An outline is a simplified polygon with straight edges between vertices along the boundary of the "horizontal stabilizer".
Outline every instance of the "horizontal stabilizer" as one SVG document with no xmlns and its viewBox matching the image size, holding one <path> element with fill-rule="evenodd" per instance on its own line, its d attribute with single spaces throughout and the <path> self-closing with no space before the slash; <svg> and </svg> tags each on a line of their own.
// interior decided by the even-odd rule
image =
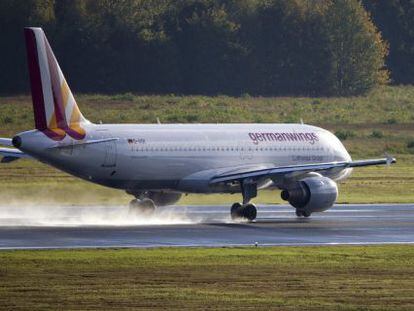
<svg viewBox="0 0 414 311">
<path fill-rule="evenodd" d="M 21 158 L 32 158 L 32 157 L 28 155 L 17 149 L 11 148 L 0 148 L 0 156 L 4 157 L 2 158 L 1 163 L 9 163 L 13 161 L 17 160 Z"/>
<path fill-rule="evenodd" d="M 13 146 L 12 141 L 12 139 L 10 138 L 0 138 L 0 145 L 5 146 L 11 146 L 9 147 Z"/>
<path fill-rule="evenodd" d="M 17 157 L 13 157 L 5 156 L 7 157 L 3 157 L 0 162 L 1 163 L 9 163 L 19 159 L 21 159 Z"/>
</svg>

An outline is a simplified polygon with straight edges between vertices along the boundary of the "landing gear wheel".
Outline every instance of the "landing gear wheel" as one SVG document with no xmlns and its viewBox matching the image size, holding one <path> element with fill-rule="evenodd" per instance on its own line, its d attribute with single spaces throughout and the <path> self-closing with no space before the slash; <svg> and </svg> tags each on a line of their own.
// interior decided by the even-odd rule
<svg viewBox="0 0 414 311">
<path fill-rule="evenodd" d="M 239 203 L 234 203 L 231 208 L 231 216 L 232 220 L 243 219 L 247 220 L 250 222 L 254 220 L 256 218 L 257 214 L 257 209 L 255 205 L 250 203 L 243 205 Z"/>
<path fill-rule="evenodd" d="M 155 210 L 155 206 L 154 202 L 150 199 L 146 198 L 142 200 L 134 199 L 130 202 L 129 207 L 129 215 L 142 216 L 148 216 L 153 214 Z"/>
<path fill-rule="evenodd" d="M 244 206 L 243 213 L 243 217 L 247 219 L 249 221 L 253 221 L 257 216 L 257 209 L 255 205 L 250 203 Z"/>
<path fill-rule="evenodd" d="M 305 210 L 296 209 L 296 216 L 299 217 L 304 217 L 306 218 L 310 217 L 311 213 L 309 211 Z"/>
<path fill-rule="evenodd" d="M 134 199 L 130 201 L 129 206 L 130 209 L 137 208 L 141 207 L 140 206 L 140 200 L 136 199 Z"/>
<path fill-rule="evenodd" d="M 311 215 L 311 213 L 310 212 L 305 210 L 305 211 L 302 212 L 302 215 L 306 218 L 310 217 Z"/>
<path fill-rule="evenodd" d="M 241 214 L 242 204 L 240 203 L 234 203 L 231 208 L 231 216 L 232 220 L 234 220 L 240 218 L 241 218 Z"/>
</svg>

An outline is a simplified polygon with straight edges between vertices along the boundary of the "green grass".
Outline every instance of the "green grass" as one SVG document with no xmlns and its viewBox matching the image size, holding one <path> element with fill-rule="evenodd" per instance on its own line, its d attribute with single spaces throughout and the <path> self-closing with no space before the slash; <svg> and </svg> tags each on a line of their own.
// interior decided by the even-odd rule
<svg viewBox="0 0 414 311">
<path fill-rule="evenodd" d="M 414 310 L 414 248 L 410 246 L 391 246 L 347 247 L 334 247 L 213 248 L 209 249 L 190 248 L 99 250 L 9 251 L 0 252 L 0 308 L 36 310 L 53 309 L 129 309 L 138 308 L 156 310 L 208 309 L 293 310 Z"/>
<path fill-rule="evenodd" d="M 398 164 L 389 168 L 382 167 L 355 169 L 352 178 L 340 186 L 339 202 L 365 203 L 380 202 L 414 202 L 414 86 L 394 86 L 374 90 L 365 96 L 345 98 L 253 98 L 248 96 L 237 98 L 222 96 L 215 97 L 195 96 L 137 96 L 129 93 L 117 95 L 80 95 L 76 97 L 83 114 L 93 122 L 116 123 L 155 123 L 158 116 L 162 122 L 283 122 L 298 122 L 301 118 L 307 123 L 323 127 L 338 133 L 354 159 L 382 156 L 386 151 L 398 158 Z M 108 189 L 82 181 L 38 163 L 27 161 L 19 161 L 8 165 L 0 165 L 0 195 L 2 202 L 10 202 L 17 199 L 22 200 L 70 202 L 74 204 L 123 204 L 128 202 L 129 197 L 121 191 Z M 20 131 L 33 128 L 31 101 L 29 96 L 0 97 L 0 136 L 11 136 Z M 202 196 L 188 195 L 181 200 L 182 204 L 230 203 L 239 200 L 238 196 L 222 195 L 212 195 Z M 281 203 L 278 192 L 263 191 L 255 201 L 265 203 Z"/>
</svg>

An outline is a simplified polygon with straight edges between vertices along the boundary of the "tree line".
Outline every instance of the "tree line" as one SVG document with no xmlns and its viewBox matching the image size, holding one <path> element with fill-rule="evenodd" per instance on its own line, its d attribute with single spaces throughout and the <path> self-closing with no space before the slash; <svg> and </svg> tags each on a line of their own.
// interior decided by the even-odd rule
<svg viewBox="0 0 414 311">
<path fill-rule="evenodd" d="M 2 0 L 0 4 L 0 27 L 3 39 L 0 53 L 0 93 L 5 94 L 27 92 L 29 87 L 22 30 L 26 25 L 43 27 L 72 89 L 76 92 L 97 92 L 112 93 L 123 92 L 146 93 L 257 95 L 266 96 L 301 95 L 335 95 L 344 96 L 361 94 L 378 85 L 392 81 L 396 83 L 410 83 L 414 81 L 413 46 L 413 2 L 398 0 L 382 1 L 332 0 L 101 0 Z M 394 36 L 396 26 L 399 36 Z"/>
</svg>

